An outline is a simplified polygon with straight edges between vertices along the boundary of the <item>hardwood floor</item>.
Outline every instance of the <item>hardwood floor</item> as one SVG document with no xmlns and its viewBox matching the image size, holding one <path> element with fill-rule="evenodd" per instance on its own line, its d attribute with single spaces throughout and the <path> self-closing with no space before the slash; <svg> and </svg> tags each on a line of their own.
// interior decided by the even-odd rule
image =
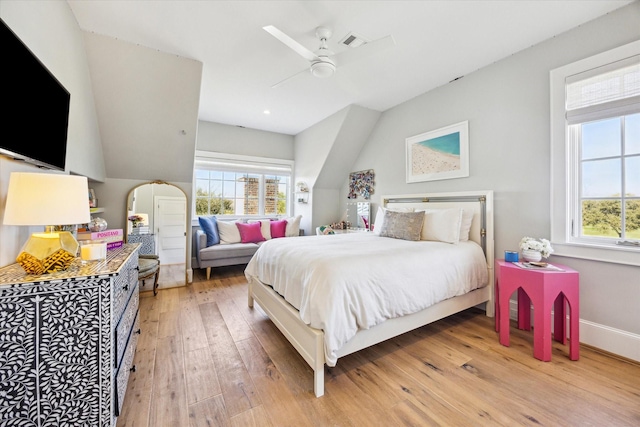
<svg viewBox="0 0 640 427">
<path fill-rule="evenodd" d="M 159 282 L 158 280 L 159 289 L 167 288 L 171 288 L 175 287 L 184 286 L 186 282 L 186 266 L 185 262 L 180 264 L 161 264 L 160 269 Z"/>
<path fill-rule="evenodd" d="M 155 298 L 150 291 L 142 293 L 140 301 L 141 333 L 135 358 L 136 371 L 131 373 L 122 413 L 117 426 L 155 427 L 206 426 L 490 426 L 640 426 L 640 366 L 581 345 L 580 361 L 568 360 L 568 347 L 554 342 L 551 362 L 542 362 L 532 357 L 532 334 L 511 327 L 511 348 L 499 345 L 493 321 L 478 310 L 472 309 L 340 359 L 335 368 L 326 368 L 325 396 L 318 398 L 313 395 L 312 371 L 256 304 L 254 309 L 248 309 L 244 266 L 213 269 L 211 280 L 206 281 L 203 271 L 196 271 L 192 284 L 187 287 L 160 290 Z"/>
</svg>

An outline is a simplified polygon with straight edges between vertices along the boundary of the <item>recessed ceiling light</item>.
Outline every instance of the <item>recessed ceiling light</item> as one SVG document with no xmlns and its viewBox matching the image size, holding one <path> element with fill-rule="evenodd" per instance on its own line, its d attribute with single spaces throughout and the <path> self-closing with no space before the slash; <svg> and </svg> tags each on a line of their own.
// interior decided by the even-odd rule
<svg viewBox="0 0 640 427">
<path fill-rule="evenodd" d="M 270 113 L 270 110 L 266 109 L 268 110 L 264 110 L 263 113 L 263 114 L 268 115 L 270 115 L 271 111 Z"/>
</svg>

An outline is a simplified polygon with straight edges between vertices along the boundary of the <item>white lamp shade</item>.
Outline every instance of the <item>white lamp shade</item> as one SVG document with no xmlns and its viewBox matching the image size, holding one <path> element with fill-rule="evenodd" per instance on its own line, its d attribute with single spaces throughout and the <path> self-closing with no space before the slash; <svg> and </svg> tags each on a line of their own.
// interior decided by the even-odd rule
<svg viewBox="0 0 640 427">
<path fill-rule="evenodd" d="M 35 226 L 84 224 L 90 222 L 90 216 L 88 192 L 88 182 L 87 177 L 58 174 L 34 173 L 25 173 L 13 172 L 10 177 L 3 222 L 6 225 Z"/>
</svg>

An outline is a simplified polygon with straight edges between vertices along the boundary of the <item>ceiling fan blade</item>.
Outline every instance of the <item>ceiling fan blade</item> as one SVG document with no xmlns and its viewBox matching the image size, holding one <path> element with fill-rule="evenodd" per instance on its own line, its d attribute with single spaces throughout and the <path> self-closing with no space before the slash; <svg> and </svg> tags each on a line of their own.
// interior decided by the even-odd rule
<svg viewBox="0 0 640 427">
<path fill-rule="evenodd" d="M 291 76 L 290 76 L 283 80 L 271 86 L 271 88 L 277 88 L 287 83 L 292 80 L 301 76 L 305 74 L 310 74 L 310 72 L 309 68 L 307 68 L 303 70 Z"/>
<path fill-rule="evenodd" d="M 366 57 L 395 46 L 395 42 L 392 36 L 390 35 L 374 41 L 373 41 L 352 49 L 337 54 L 332 58 L 336 61 L 336 66 L 340 67 L 362 59 Z"/>
<path fill-rule="evenodd" d="M 318 56 L 308 49 L 277 28 L 272 25 L 269 25 L 262 28 L 269 33 L 300 55 L 306 59 L 310 61 L 315 61 L 319 59 Z"/>
</svg>

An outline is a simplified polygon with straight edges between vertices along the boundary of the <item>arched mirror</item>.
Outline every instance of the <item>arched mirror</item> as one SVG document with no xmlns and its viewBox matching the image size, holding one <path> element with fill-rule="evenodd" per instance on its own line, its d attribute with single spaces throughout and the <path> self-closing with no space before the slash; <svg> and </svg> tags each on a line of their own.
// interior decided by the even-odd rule
<svg viewBox="0 0 640 427">
<path fill-rule="evenodd" d="M 126 209 L 126 242 L 131 243 L 141 243 L 139 254 L 155 254 L 159 256 L 160 264 L 159 289 L 186 285 L 187 235 L 187 197 L 183 190 L 176 186 L 163 181 L 153 181 L 133 188 L 127 196 Z"/>
</svg>

